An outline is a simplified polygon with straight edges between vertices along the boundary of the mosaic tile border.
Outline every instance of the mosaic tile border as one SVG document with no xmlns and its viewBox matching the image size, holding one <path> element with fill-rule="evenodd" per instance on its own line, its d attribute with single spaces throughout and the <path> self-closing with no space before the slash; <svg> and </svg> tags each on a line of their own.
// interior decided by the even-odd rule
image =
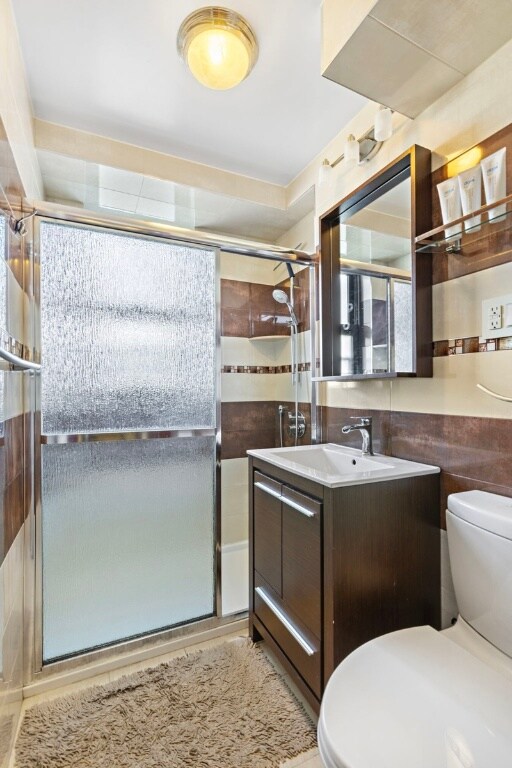
<svg viewBox="0 0 512 768">
<path fill-rule="evenodd" d="M 222 373 L 255 374 L 274 374 L 291 373 L 291 365 L 271 366 L 224 365 L 222 368 Z M 311 370 L 311 364 L 309 363 L 298 363 L 298 372 L 307 372 Z"/>
<path fill-rule="evenodd" d="M 433 357 L 439 357 L 450 356 L 460 354 L 490 352 L 512 350 L 512 336 L 499 338 L 487 339 L 480 337 L 473 337 L 435 341 L 433 343 Z"/>
</svg>

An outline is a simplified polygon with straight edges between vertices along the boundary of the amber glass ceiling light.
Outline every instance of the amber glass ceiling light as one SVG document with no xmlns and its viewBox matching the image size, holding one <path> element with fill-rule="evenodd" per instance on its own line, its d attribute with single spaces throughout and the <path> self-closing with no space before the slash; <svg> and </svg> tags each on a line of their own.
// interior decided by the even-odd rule
<svg viewBox="0 0 512 768">
<path fill-rule="evenodd" d="M 256 38 L 248 23 L 239 15 L 233 11 L 220 7 L 204 7 L 190 14 L 181 25 L 178 35 L 178 51 L 196 79 L 205 86 L 213 89 L 224 90 L 234 87 L 246 78 L 252 69 L 257 59 L 258 49 Z"/>
</svg>

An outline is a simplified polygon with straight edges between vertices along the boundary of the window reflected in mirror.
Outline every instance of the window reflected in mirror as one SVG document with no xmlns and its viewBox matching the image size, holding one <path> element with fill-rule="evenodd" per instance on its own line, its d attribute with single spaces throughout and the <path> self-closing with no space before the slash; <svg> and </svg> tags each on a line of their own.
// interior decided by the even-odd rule
<svg viewBox="0 0 512 768">
<path fill-rule="evenodd" d="M 412 328 L 412 300 L 411 277 L 412 262 L 411 243 L 411 202 L 410 177 L 408 173 L 402 181 L 354 213 L 347 212 L 341 219 L 339 227 L 340 281 L 340 333 L 341 375 L 371 375 L 413 371 Z"/>
</svg>

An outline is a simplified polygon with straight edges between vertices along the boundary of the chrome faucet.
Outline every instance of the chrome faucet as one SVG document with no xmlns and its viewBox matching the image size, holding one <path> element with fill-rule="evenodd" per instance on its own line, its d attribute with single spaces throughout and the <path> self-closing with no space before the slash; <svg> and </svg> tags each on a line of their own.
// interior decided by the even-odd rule
<svg viewBox="0 0 512 768">
<path fill-rule="evenodd" d="M 374 455 L 372 439 L 372 417 L 352 417 L 350 418 L 358 421 L 358 423 L 351 425 L 346 425 L 342 427 L 342 434 L 349 434 L 354 431 L 359 430 L 362 437 L 362 455 Z"/>
</svg>

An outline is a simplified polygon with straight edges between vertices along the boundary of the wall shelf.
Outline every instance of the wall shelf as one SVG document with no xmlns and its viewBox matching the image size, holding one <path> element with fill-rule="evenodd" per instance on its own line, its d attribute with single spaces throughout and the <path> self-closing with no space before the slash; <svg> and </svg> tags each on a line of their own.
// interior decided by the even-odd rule
<svg viewBox="0 0 512 768">
<path fill-rule="evenodd" d="M 464 254 L 464 249 L 471 249 L 483 241 L 488 241 L 492 237 L 498 235 L 509 240 L 508 245 L 512 249 L 512 195 L 508 195 L 495 203 L 483 206 L 470 213 L 418 236 L 415 240 L 416 252 L 421 253 L 431 253 Z M 505 210 L 497 218 L 489 219 L 487 214 L 501 207 Z M 479 223 L 470 226 L 466 223 L 479 215 L 481 219 Z M 454 229 L 458 230 L 449 236 L 445 236 L 446 229 Z"/>
<path fill-rule="evenodd" d="M 290 338 L 290 333 L 286 334 L 275 334 L 269 335 L 253 336 L 249 337 L 249 341 L 266 341 L 285 340 Z"/>
</svg>

